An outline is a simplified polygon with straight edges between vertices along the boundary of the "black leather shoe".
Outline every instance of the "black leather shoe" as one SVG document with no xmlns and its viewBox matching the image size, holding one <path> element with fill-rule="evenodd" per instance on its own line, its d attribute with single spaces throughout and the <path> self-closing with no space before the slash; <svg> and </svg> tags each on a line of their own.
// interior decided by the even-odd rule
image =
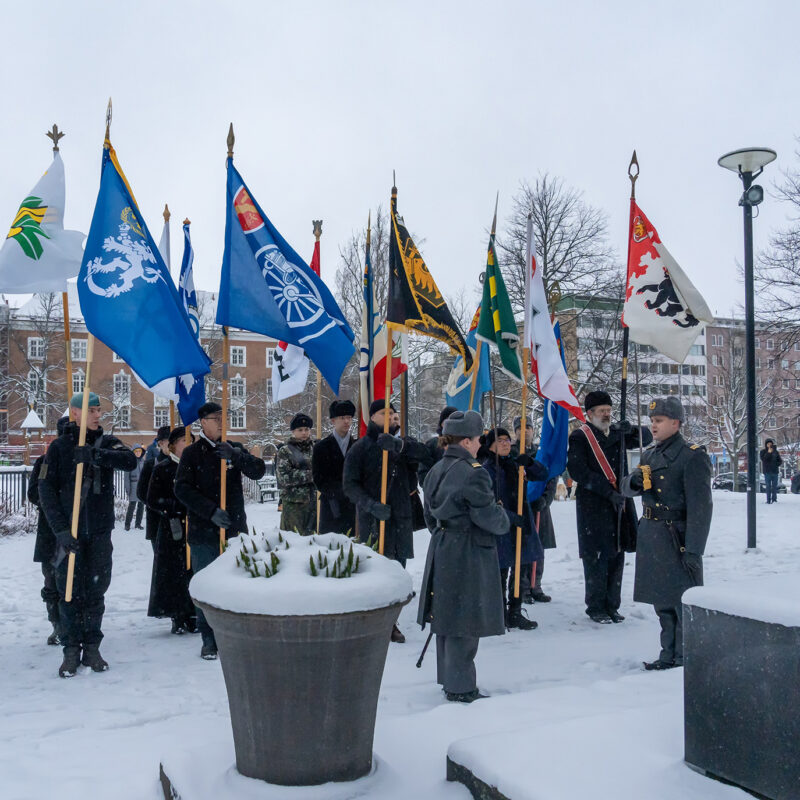
<svg viewBox="0 0 800 800">
<path fill-rule="evenodd" d="M 551 596 L 547 595 L 542 590 L 532 592 L 532 597 L 535 602 L 542 603 L 548 603 L 552 600 Z"/>
<path fill-rule="evenodd" d="M 620 623 L 625 620 L 625 617 L 616 611 L 608 611 L 608 615 L 613 623 Z"/>
<path fill-rule="evenodd" d="M 592 613 L 594 614 L 589 614 L 589 618 L 594 622 L 600 624 L 612 624 L 612 619 L 608 614 L 604 613 Z"/>
<path fill-rule="evenodd" d="M 390 637 L 391 642 L 398 643 L 405 643 L 406 639 L 403 633 L 399 629 L 395 624 Z"/>
<path fill-rule="evenodd" d="M 58 673 L 61 678 L 67 678 L 72 677 L 76 674 L 81 661 L 81 648 L 77 646 L 64 647 L 64 656 L 62 664 L 59 669 Z"/>
<path fill-rule="evenodd" d="M 95 672 L 102 672 L 108 670 L 109 666 L 107 662 L 102 657 L 99 650 L 99 645 L 85 645 L 83 649 L 82 664 L 90 668 Z"/>
<path fill-rule="evenodd" d="M 673 661 L 666 661 L 659 659 L 652 662 L 643 662 L 644 669 L 648 671 L 659 671 L 671 669 L 680 666 Z"/>
<path fill-rule="evenodd" d="M 205 660 L 216 660 L 218 656 L 218 652 L 217 647 L 215 643 L 209 644 L 203 643 L 201 650 L 201 657 Z"/>
<path fill-rule="evenodd" d="M 445 692 L 446 699 L 451 702 L 471 703 L 479 699 L 484 699 L 488 697 L 488 695 L 481 694 L 478 689 L 473 690 L 473 691 L 465 693 L 457 693 Z"/>
</svg>

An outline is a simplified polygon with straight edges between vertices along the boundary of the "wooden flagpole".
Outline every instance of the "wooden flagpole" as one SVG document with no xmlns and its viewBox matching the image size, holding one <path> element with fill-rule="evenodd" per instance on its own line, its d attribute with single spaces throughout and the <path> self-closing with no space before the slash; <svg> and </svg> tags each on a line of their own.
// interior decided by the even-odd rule
<svg viewBox="0 0 800 800">
<path fill-rule="evenodd" d="M 520 454 L 525 453 L 526 443 L 526 437 L 528 386 L 528 366 L 530 359 L 530 348 L 526 346 L 523 350 L 523 362 L 522 366 L 523 378 L 521 401 Z M 520 594 L 521 555 L 522 541 L 522 528 L 518 525 L 516 532 L 515 566 L 514 581 L 514 597 L 518 598 Z M 523 503 L 527 501 L 523 495 L 525 476 L 525 469 L 521 464 L 518 468 L 518 484 L 517 513 L 520 517 L 523 513 Z"/>
<path fill-rule="evenodd" d="M 317 366 L 316 409 L 316 432 L 318 441 L 322 438 L 322 377 L 320 369 Z M 313 232 L 315 239 L 315 243 L 319 243 L 322 233 L 322 220 L 312 220 Z M 321 494 L 318 490 L 316 493 L 316 532 L 319 533 L 321 502 Z M 320 274 L 321 272 L 321 262 L 320 264 Z"/>
<path fill-rule="evenodd" d="M 386 347 L 386 358 L 384 420 L 384 433 L 389 433 L 390 421 L 390 402 L 392 387 L 392 331 L 387 322 L 386 329 L 387 342 Z M 383 449 L 382 456 L 381 497 L 381 503 L 386 505 L 388 474 L 388 451 Z M 379 554 L 384 555 L 385 535 L 385 520 L 380 520 L 379 529 Z"/>
<path fill-rule="evenodd" d="M 87 339 L 87 359 L 81 411 L 78 446 L 82 447 L 86 445 L 88 409 L 90 388 L 90 377 L 94 346 L 94 337 L 90 332 Z M 77 464 L 76 471 L 71 522 L 71 534 L 74 539 L 78 539 L 78 529 L 84 469 L 84 463 Z M 71 602 L 73 589 L 75 562 L 75 552 L 69 552 L 65 596 L 65 602 Z"/>
<path fill-rule="evenodd" d="M 483 343 L 481 339 L 477 339 L 476 351 L 474 360 L 473 373 L 471 383 L 468 411 L 472 409 L 477 385 L 477 379 L 480 366 L 481 352 Z"/>
</svg>

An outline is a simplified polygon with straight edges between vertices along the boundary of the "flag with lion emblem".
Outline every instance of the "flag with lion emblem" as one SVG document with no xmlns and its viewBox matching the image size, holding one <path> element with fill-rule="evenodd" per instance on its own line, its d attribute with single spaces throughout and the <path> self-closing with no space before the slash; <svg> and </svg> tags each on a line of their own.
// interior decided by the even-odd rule
<svg viewBox="0 0 800 800">
<path fill-rule="evenodd" d="M 703 298 L 662 243 L 656 230 L 635 202 L 631 199 L 629 234 L 629 253 L 626 290 L 622 321 L 629 329 L 630 338 L 637 343 L 650 345 L 666 356 L 678 362 L 683 362 L 701 330 L 701 322 L 712 323 L 714 318 Z"/>
<path fill-rule="evenodd" d="M 431 337 L 444 342 L 457 354 L 464 359 L 465 369 L 469 370 L 472 364 L 472 355 L 459 328 L 401 217 L 397 213 L 397 188 L 392 187 L 391 214 L 389 284 L 387 306 L 387 324 L 390 328 L 408 331 Z"/>
</svg>

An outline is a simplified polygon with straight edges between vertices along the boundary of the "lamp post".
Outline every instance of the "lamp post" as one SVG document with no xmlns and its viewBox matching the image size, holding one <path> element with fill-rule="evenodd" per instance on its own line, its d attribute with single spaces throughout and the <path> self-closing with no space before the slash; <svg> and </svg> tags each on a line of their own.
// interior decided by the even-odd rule
<svg viewBox="0 0 800 800">
<path fill-rule="evenodd" d="M 757 423 L 756 402 L 753 257 L 752 208 L 762 202 L 764 195 L 762 187 L 752 182 L 762 173 L 764 167 L 776 159 L 776 152 L 768 148 L 746 148 L 727 153 L 718 159 L 718 165 L 739 174 L 744 190 L 738 204 L 743 207 L 744 235 L 745 298 L 747 402 L 747 548 L 756 548 L 756 501 L 758 489 L 756 451 Z"/>
</svg>

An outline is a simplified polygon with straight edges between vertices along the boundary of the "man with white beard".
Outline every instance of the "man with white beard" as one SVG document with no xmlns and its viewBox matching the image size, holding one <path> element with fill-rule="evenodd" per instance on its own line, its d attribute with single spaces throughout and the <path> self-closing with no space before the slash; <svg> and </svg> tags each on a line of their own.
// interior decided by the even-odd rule
<svg viewBox="0 0 800 800">
<path fill-rule="evenodd" d="M 625 462 L 623 475 L 619 474 L 621 440 L 624 436 L 625 449 L 637 448 L 641 439 L 644 446 L 652 442 L 652 435 L 647 428 L 635 428 L 627 421 L 611 424 L 612 400 L 606 391 L 592 391 L 587 394 L 584 401 L 587 423 L 572 432 L 569 438 L 567 469 L 578 486 L 576 494 L 579 552 L 584 568 L 586 613 L 592 621 L 602 624 L 619 623 L 625 619 L 619 612 L 625 552 L 634 552 L 636 548 L 637 518 L 633 501 L 624 497 L 618 489 L 627 469 Z"/>
</svg>

